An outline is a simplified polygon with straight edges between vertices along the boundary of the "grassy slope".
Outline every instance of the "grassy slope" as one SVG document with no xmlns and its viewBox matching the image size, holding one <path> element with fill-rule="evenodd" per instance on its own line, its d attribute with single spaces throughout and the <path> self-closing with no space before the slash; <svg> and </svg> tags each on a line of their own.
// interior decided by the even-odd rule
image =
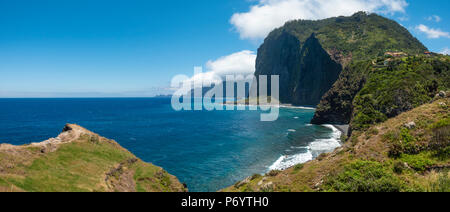
<svg viewBox="0 0 450 212">
<path fill-rule="evenodd" d="M 226 191 L 350 191 L 450 191 L 450 180 L 449 176 L 450 160 L 450 98 L 437 100 L 431 104 L 427 104 L 388 120 L 383 123 L 373 126 L 369 130 L 362 132 L 354 132 L 352 136 L 344 146 L 329 154 L 323 154 L 319 158 L 308 163 L 296 166 L 284 171 L 273 171 L 265 176 L 255 175 L 231 187 L 224 189 Z M 405 123 L 416 122 L 416 127 L 410 130 L 404 127 Z"/>
<path fill-rule="evenodd" d="M 412 109 L 430 101 L 438 91 L 450 89 L 450 57 L 442 55 L 430 56 L 421 55 L 399 58 L 391 58 L 379 57 L 375 60 L 362 61 L 353 63 L 345 69 L 338 80 L 330 90 L 325 94 L 317 108 L 316 113 L 312 121 L 315 124 L 333 123 L 338 124 L 351 124 L 353 130 L 362 130 L 366 129 L 372 125 L 384 121 L 388 118 L 394 117 L 401 113 Z M 385 66 L 384 64 L 385 60 L 392 60 Z"/>
<path fill-rule="evenodd" d="M 71 126 L 81 130 L 80 134 L 70 141 L 56 145 L 56 150 L 46 150 L 47 146 L 11 146 L 4 148 L 0 148 L 0 191 L 41 191 L 45 192 L 56 191 L 78 191 L 83 192 L 104 191 L 185 191 L 184 187 L 177 179 L 166 172 L 161 168 L 141 161 L 114 141 L 101 137 L 78 126 Z"/>
</svg>

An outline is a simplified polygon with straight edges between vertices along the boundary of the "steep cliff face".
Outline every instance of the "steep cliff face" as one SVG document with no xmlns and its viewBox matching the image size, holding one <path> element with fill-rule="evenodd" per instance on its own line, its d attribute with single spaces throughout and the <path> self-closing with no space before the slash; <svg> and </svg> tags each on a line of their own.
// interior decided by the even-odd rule
<svg viewBox="0 0 450 212">
<path fill-rule="evenodd" d="M 382 55 L 388 51 L 400 51 L 410 54 L 424 53 L 427 49 L 403 27 L 395 22 L 377 15 L 361 12 L 349 17 L 343 17 L 331 18 L 318 21 L 309 21 L 301 20 L 288 22 L 282 27 L 272 31 L 258 50 L 255 75 L 280 75 L 280 102 L 285 103 L 291 103 L 297 105 L 317 105 L 322 97 L 332 86 L 344 68 L 354 61 L 370 59 Z"/>
<path fill-rule="evenodd" d="M 280 101 L 283 103 L 290 103 L 298 105 L 317 105 L 324 93 L 329 90 L 338 77 L 342 67 L 340 64 L 333 60 L 317 39 L 314 33 L 302 44 L 298 38 L 285 31 L 280 36 L 273 40 L 268 39 L 265 43 L 258 51 L 258 55 L 256 63 L 256 75 L 280 75 Z"/>
<path fill-rule="evenodd" d="M 328 91 L 339 76 L 342 69 L 342 65 L 330 58 L 330 56 L 321 45 L 314 33 L 307 39 L 301 50 L 300 72 L 296 71 L 292 72 L 291 82 L 293 85 L 293 97 L 290 101 L 296 105 L 317 105 L 324 93 Z"/>
<path fill-rule="evenodd" d="M 285 31 L 281 33 L 281 35 L 277 37 L 269 37 L 263 45 L 258 50 L 258 55 L 256 61 L 256 76 L 263 75 L 280 75 L 280 102 L 291 102 L 293 98 L 293 90 L 294 84 L 291 76 L 297 73 L 295 70 L 300 70 L 300 53 L 301 49 L 300 42 L 296 37 Z"/>
</svg>

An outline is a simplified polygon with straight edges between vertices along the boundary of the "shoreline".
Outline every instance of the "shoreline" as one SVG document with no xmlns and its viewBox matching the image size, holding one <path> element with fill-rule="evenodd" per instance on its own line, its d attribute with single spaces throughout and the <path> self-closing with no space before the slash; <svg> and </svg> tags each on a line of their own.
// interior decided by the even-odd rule
<svg viewBox="0 0 450 212">
<path fill-rule="evenodd" d="M 278 104 L 270 105 L 272 104 L 264 105 L 245 104 L 235 103 L 228 103 L 224 102 L 226 103 L 216 103 L 218 104 L 226 106 L 231 106 L 244 107 L 242 106 L 248 107 L 252 106 L 253 107 L 268 107 L 285 108 L 297 109 L 312 110 L 316 110 L 316 108 L 315 107 L 307 106 L 295 106 L 291 104 Z"/>
<path fill-rule="evenodd" d="M 313 160 L 317 158 L 321 153 L 327 153 L 332 152 L 343 145 L 341 138 L 343 134 L 348 132 L 349 125 L 340 125 L 324 124 L 322 125 L 315 125 L 328 128 L 332 130 L 329 138 L 325 138 L 315 139 L 306 146 L 307 152 L 290 155 L 282 155 L 273 163 L 269 166 L 268 170 L 285 170 L 293 167 L 299 164 L 303 164 Z"/>
</svg>

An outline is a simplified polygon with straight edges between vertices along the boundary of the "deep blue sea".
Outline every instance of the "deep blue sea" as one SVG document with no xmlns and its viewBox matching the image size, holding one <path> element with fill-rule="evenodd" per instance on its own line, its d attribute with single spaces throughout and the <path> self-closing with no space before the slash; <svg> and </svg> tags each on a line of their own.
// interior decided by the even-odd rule
<svg viewBox="0 0 450 212">
<path fill-rule="evenodd" d="M 276 122 L 260 122 L 261 111 L 174 111 L 170 104 L 170 98 L 91 98 L 87 99 L 75 98 L 73 99 L 0 99 L 0 143 L 8 143 L 18 145 L 42 141 L 58 135 L 66 123 L 76 123 L 105 137 L 115 140 L 143 160 L 162 167 L 188 185 L 189 191 L 215 191 L 231 185 L 255 173 L 265 173 L 273 169 L 281 169 L 310 160 L 323 152 L 328 152 L 339 146 L 340 132 L 331 126 L 317 126 L 308 124 L 314 113 L 314 109 L 302 108 L 280 108 L 280 116 Z"/>
</svg>

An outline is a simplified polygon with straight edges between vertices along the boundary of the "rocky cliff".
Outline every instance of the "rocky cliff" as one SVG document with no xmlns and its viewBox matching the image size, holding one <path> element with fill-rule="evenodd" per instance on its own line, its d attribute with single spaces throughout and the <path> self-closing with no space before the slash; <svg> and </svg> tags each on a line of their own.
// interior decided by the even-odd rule
<svg viewBox="0 0 450 212">
<path fill-rule="evenodd" d="M 354 61 L 369 59 L 382 55 L 388 51 L 402 51 L 409 54 L 416 54 L 423 53 L 427 49 L 403 27 L 395 22 L 377 15 L 361 12 L 349 17 L 339 17 L 316 21 L 301 20 L 288 22 L 282 27 L 272 31 L 258 50 L 255 75 L 280 75 L 280 102 L 285 103 L 291 103 L 297 105 L 317 105 L 322 97 L 335 83 L 343 69 L 349 64 Z"/>
<path fill-rule="evenodd" d="M 68 124 L 59 136 L 40 143 L 21 146 L 15 146 L 7 144 L 0 144 L 0 191 L 14 192 L 19 191 L 44 192 L 132 192 L 136 191 L 165 192 L 182 192 L 187 190 L 175 177 L 169 174 L 161 168 L 142 161 L 114 141 L 104 138 L 77 125 Z"/>
</svg>

